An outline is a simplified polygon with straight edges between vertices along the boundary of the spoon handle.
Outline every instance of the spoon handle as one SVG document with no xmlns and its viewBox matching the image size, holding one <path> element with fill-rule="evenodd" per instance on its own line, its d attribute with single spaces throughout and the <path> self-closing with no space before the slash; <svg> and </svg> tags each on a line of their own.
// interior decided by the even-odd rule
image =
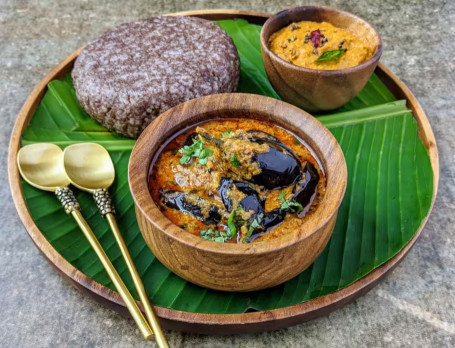
<svg viewBox="0 0 455 348">
<path fill-rule="evenodd" d="M 119 275 L 110 261 L 90 227 L 80 212 L 80 207 L 71 190 L 67 187 L 61 187 L 56 190 L 55 194 L 62 204 L 67 214 L 71 214 L 94 250 L 122 298 L 144 337 L 147 341 L 154 335 L 138 306 Z"/>
<path fill-rule="evenodd" d="M 120 248 L 123 257 L 126 263 L 141 301 L 145 310 L 145 314 L 155 335 L 155 339 L 159 348 L 169 348 L 169 346 L 160 325 L 157 317 L 150 302 L 139 274 L 135 266 L 116 222 L 115 216 L 111 213 L 106 214 L 106 218 L 110 226 L 116 240 Z"/>
<path fill-rule="evenodd" d="M 114 215 L 115 211 L 112 205 L 110 195 L 106 189 L 97 189 L 94 193 L 94 199 L 99 209 L 102 216 L 106 218 L 115 238 L 128 269 L 132 277 L 135 286 L 145 310 L 146 317 L 151 325 L 157 343 L 160 348 L 168 348 L 169 346 L 160 325 L 157 317 L 150 302 L 139 274 L 135 266 L 126 244 L 119 229 Z"/>
</svg>

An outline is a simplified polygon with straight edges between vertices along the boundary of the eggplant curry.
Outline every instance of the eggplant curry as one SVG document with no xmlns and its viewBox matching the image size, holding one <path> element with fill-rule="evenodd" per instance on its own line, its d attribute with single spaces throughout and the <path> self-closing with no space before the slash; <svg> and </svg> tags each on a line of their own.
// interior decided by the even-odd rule
<svg viewBox="0 0 455 348">
<path fill-rule="evenodd" d="M 172 222 L 188 232 L 209 240 L 225 243 L 245 243 L 275 238 L 297 228 L 305 217 L 313 212 L 325 194 L 325 180 L 323 172 L 316 159 L 302 141 L 289 132 L 271 123 L 248 119 L 224 119 L 205 122 L 184 130 L 169 140 L 157 154 L 151 164 L 149 176 L 149 189 L 153 199 L 163 212 Z"/>
</svg>

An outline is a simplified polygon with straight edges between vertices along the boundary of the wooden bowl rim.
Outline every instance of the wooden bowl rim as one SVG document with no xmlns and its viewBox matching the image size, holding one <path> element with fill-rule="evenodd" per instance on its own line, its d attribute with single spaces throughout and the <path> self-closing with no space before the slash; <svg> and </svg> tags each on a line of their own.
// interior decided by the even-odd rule
<svg viewBox="0 0 455 348">
<path fill-rule="evenodd" d="M 137 209 L 157 230 L 176 241 L 194 249 L 225 255 L 248 254 L 260 254 L 274 252 L 305 240 L 323 228 L 337 212 L 345 193 L 347 182 L 347 168 L 343 153 L 337 141 L 327 128 L 315 118 L 303 110 L 283 101 L 264 96 L 246 93 L 225 93 L 196 98 L 180 104 L 166 111 L 146 127 L 138 139 L 132 151 L 128 167 L 128 178 L 130 190 Z M 300 133 L 305 135 L 319 145 L 317 149 L 312 148 L 321 162 L 328 162 L 326 157 L 330 157 L 334 165 L 328 163 L 327 168 L 323 166 L 327 182 L 325 195 L 318 208 L 303 221 L 300 228 L 279 237 L 269 240 L 246 244 L 242 243 L 230 243 L 222 244 L 202 239 L 182 229 L 170 221 L 160 210 L 149 193 L 147 175 L 152 161 L 164 141 L 185 128 L 203 121 L 185 123 L 185 120 L 197 118 L 199 114 L 204 114 L 204 120 L 210 120 L 210 114 L 216 113 L 220 108 L 226 112 L 233 112 L 241 114 L 246 111 L 266 115 L 275 123 L 286 129 L 287 128 L 273 117 L 278 117 L 269 112 L 272 106 L 280 106 L 288 114 L 292 112 L 297 113 L 302 120 L 318 129 L 320 138 L 316 139 L 304 129 L 299 129 Z M 164 124 L 171 129 L 172 135 L 156 129 L 156 124 Z M 312 221 L 318 221 L 316 227 L 309 232 L 303 232 L 305 228 Z M 319 144 L 326 139 L 333 144 L 333 148 L 325 148 Z M 233 108 L 234 100 L 243 102 Z M 201 110 L 194 106 L 202 105 Z M 343 185 L 336 185 L 335 182 L 341 182 Z M 179 125 L 173 121 L 180 121 Z M 295 128 L 299 126 L 294 122 Z"/>
<path fill-rule="evenodd" d="M 327 6 L 300 6 L 283 10 L 269 17 L 264 24 L 261 30 L 260 37 L 261 47 L 268 56 L 276 62 L 296 71 L 321 75 L 329 77 L 334 76 L 344 75 L 357 72 L 364 69 L 369 66 L 378 62 L 383 52 L 383 41 L 381 36 L 377 29 L 372 24 L 352 13 Z M 289 62 L 283 59 L 270 50 L 268 43 L 268 37 L 265 39 L 265 28 L 278 18 L 279 15 L 284 15 L 289 12 L 297 9 L 304 11 L 308 10 L 327 11 L 342 14 L 342 15 L 351 19 L 362 23 L 369 28 L 376 34 L 378 41 L 376 44 L 376 51 L 374 55 L 364 62 L 356 66 L 347 68 L 330 70 L 322 70 L 307 68 L 289 63 Z"/>
<path fill-rule="evenodd" d="M 215 314 L 187 312 L 154 305 L 157 314 L 165 327 L 183 331 L 210 334 L 229 334 L 264 331 L 282 328 L 317 318 L 345 305 L 368 291 L 382 279 L 402 261 L 417 241 L 431 214 L 438 191 L 439 177 L 439 162 L 437 144 L 429 121 L 424 111 L 410 89 L 390 70 L 386 66 L 379 62 L 375 71 L 395 96 L 406 100 L 418 125 L 419 136 L 429 154 L 434 175 L 433 180 L 433 195 L 431 207 L 412 239 L 392 258 L 349 286 L 318 298 L 286 307 L 265 311 L 231 314 Z M 80 291 L 128 317 L 129 313 L 118 293 L 93 280 L 76 268 L 58 253 L 38 228 L 31 216 L 24 199 L 21 181 L 16 161 L 18 151 L 21 144 L 21 136 L 43 96 L 50 81 L 63 77 L 71 68 L 84 46 L 76 50 L 57 65 L 35 86 L 19 112 L 11 134 L 8 153 L 8 174 L 12 197 L 19 216 L 30 238 L 47 261 L 67 280 Z M 250 22 L 262 24 L 271 14 L 260 12 L 225 9 L 218 10 L 198 10 L 174 13 L 168 15 L 180 15 L 197 16 L 211 20 L 241 18 L 246 19 Z M 143 309 L 142 304 L 137 300 L 138 305 Z"/>
</svg>

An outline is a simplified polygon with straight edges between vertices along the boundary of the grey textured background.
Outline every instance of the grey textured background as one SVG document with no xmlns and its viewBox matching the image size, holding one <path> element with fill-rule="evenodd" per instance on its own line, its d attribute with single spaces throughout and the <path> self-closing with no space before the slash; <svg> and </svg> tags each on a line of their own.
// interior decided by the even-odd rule
<svg viewBox="0 0 455 348">
<path fill-rule="evenodd" d="M 313 4 L 329 5 L 355 13 L 376 25 L 383 37 L 385 46 L 382 61 L 410 87 L 428 115 L 438 143 L 441 164 L 439 192 L 434 210 L 417 244 L 398 268 L 368 294 L 326 317 L 275 332 L 225 337 L 213 337 L 167 332 L 172 347 L 356 347 L 444 347 L 455 346 L 455 252 L 454 203 L 455 145 L 454 108 L 455 1 L 451 0 L 380 0 L 336 0 L 332 1 L 314 1 Z M 18 112 L 32 89 L 54 66 L 77 48 L 98 36 L 105 29 L 120 23 L 161 13 L 195 9 L 222 8 L 247 9 L 272 12 L 309 2 L 282 0 L 266 1 L 254 0 L 249 2 L 212 0 L 168 1 L 74 1 L 64 0 L 18 1 L 0 0 L 0 139 L 1 143 L 0 208 L 0 347 L 152 347 L 155 343 L 144 343 L 132 320 L 126 319 L 77 292 L 48 264 L 35 247 L 20 222 L 10 196 L 6 168 L 7 148 L 12 127 Z"/>
</svg>

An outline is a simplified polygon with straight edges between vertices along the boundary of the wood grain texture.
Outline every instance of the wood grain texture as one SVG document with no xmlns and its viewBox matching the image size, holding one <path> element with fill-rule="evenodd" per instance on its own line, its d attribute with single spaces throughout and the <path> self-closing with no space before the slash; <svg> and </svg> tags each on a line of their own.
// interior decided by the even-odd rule
<svg viewBox="0 0 455 348">
<path fill-rule="evenodd" d="M 253 291 L 278 285 L 294 277 L 308 267 L 322 251 L 330 238 L 335 224 L 337 212 L 344 196 L 347 180 L 347 168 L 341 148 L 330 131 L 312 116 L 300 109 L 277 99 L 251 94 L 232 93 L 205 96 L 185 102 L 163 113 L 146 128 L 138 139 L 130 157 L 128 173 L 129 185 L 136 207 L 136 214 L 142 235 L 154 254 L 167 268 L 188 281 L 211 289 L 230 291 Z M 224 118 L 243 118 L 272 122 L 292 132 L 308 144 L 322 164 L 327 183 L 325 196 L 315 211 L 304 219 L 299 228 L 273 240 L 248 244 L 222 244 L 202 239 L 181 229 L 164 216 L 151 197 L 148 188 L 148 176 L 150 163 L 167 139 L 183 129 L 204 121 Z"/>
<path fill-rule="evenodd" d="M 282 11 L 268 19 L 263 26 L 261 33 L 261 50 L 267 75 L 274 88 L 283 99 L 308 111 L 333 110 L 343 105 L 356 96 L 364 87 L 374 71 L 377 65 L 383 50 L 382 40 L 378 32 L 369 24 L 355 15 L 333 8 L 318 6 L 305 6 Z M 288 62 L 280 58 L 269 49 L 268 41 L 272 34 L 294 22 L 304 21 L 328 22 L 339 28 L 344 29 L 354 34 L 370 45 L 374 54 L 369 60 L 355 67 L 338 70 L 319 70 L 304 68 Z"/>
<path fill-rule="evenodd" d="M 164 328 L 206 334 L 233 334 L 280 329 L 319 317 L 341 307 L 367 292 L 401 262 L 418 239 L 431 213 L 431 208 L 412 240 L 396 255 L 386 263 L 351 285 L 341 290 L 301 304 L 269 311 L 221 315 L 183 312 L 155 306 L 155 310 Z M 74 61 L 82 49 L 80 48 L 54 68 L 35 88 L 26 101 L 19 113 L 11 136 L 8 159 L 8 171 L 11 190 L 18 214 L 33 242 L 55 269 L 76 288 L 95 299 L 125 315 L 129 315 L 127 310 L 118 293 L 94 281 L 78 270 L 60 255 L 46 239 L 34 222 L 29 213 L 22 192 L 21 181 L 15 159 L 20 146 L 21 135 L 31 119 L 45 92 L 50 81 L 60 78 L 71 71 Z M 432 129 L 424 112 L 410 90 L 389 70 L 380 62 L 375 72 L 397 98 L 405 98 L 408 107 L 412 110 L 419 127 L 419 135 L 428 150 L 433 170 L 433 190 L 432 208 L 435 200 L 439 181 L 439 168 L 438 151 Z M 219 10 L 217 11 L 199 11 L 179 13 L 185 15 L 193 15 L 208 19 L 222 19 L 243 18 L 253 23 L 262 24 L 270 15 L 245 11 Z"/>
</svg>

